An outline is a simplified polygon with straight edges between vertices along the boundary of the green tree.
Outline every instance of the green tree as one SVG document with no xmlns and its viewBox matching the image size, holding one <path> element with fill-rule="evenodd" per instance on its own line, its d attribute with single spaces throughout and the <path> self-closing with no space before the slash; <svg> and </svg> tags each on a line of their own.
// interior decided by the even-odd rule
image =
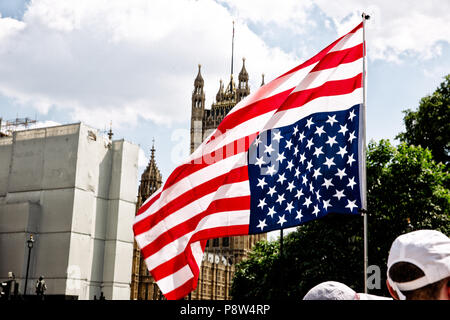
<svg viewBox="0 0 450 320">
<path fill-rule="evenodd" d="M 431 150 L 434 158 L 437 162 L 442 162 L 448 165 L 450 159 L 449 155 L 450 143 L 450 75 L 446 75 L 445 79 L 435 91 L 434 93 L 421 99 L 417 112 L 410 109 L 404 110 L 404 123 L 406 131 L 401 133 L 396 137 L 407 144 L 418 145 Z"/>
<path fill-rule="evenodd" d="M 363 218 L 358 215 L 330 215 L 301 226 L 284 238 L 284 258 L 279 255 L 279 241 L 258 243 L 248 259 L 237 265 L 232 290 L 233 297 L 243 299 L 287 299 L 300 300 L 310 288 L 321 282 L 330 280 L 342 282 L 352 287 L 355 291 L 362 292 L 364 284 L 363 265 Z M 381 288 L 370 293 L 388 296 L 385 286 L 386 262 L 392 241 L 399 235 L 413 229 L 436 229 L 448 235 L 450 231 L 450 191 L 444 187 L 449 182 L 449 175 L 443 164 L 434 162 L 430 151 L 419 147 L 402 144 L 397 147 L 392 146 L 387 139 L 376 143 L 369 143 L 367 158 L 369 249 L 369 265 L 379 265 L 381 272 Z"/>
</svg>

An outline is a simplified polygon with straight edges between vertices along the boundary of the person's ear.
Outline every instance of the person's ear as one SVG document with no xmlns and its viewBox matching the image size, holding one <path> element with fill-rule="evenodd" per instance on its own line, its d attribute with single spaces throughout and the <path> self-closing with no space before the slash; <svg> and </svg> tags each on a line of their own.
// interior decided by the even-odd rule
<svg viewBox="0 0 450 320">
<path fill-rule="evenodd" d="M 390 294 L 393 298 L 393 299 L 398 300 L 399 300 L 398 296 L 396 292 L 391 286 L 388 280 L 386 280 L 386 285 Z"/>
</svg>

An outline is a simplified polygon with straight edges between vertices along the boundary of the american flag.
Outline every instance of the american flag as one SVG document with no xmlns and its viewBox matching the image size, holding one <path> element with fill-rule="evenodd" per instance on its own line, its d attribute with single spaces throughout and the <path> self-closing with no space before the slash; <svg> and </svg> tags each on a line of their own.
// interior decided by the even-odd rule
<svg viewBox="0 0 450 320">
<path fill-rule="evenodd" d="M 323 216 L 330 212 L 356 214 L 363 201 L 362 141 L 363 63 L 363 22 L 341 37 L 310 59 L 271 81 L 244 99 L 233 108 L 209 137 L 190 155 L 189 159 L 175 169 L 161 188 L 148 198 L 138 211 L 133 228 L 136 240 L 148 268 L 166 299 L 180 299 L 196 288 L 203 255 L 207 239 L 264 232 L 297 225 Z"/>
</svg>

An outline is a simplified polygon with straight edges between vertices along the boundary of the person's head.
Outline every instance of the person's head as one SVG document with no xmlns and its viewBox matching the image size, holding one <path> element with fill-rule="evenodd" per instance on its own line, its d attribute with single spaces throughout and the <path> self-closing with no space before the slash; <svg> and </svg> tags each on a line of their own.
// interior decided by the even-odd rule
<svg viewBox="0 0 450 320">
<path fill-rule="evenodd" d="M 40 276 L 39 279 L 41 282 L 43 280 L 43 276 Z"/>
<path fill-rule="evenodd" d="M 450 239 L 440 232 L 433 230 L 419 230 L 404 234 L 395 239 L 389 252 L 387 278 L 386 284 L 390 293 L 394 299 L 409 300 L 450 300 Z"/>
<path fill-rule="evenodd" d="M 346 285 L 342 283 L 334 281 L 327 281 L 319 284 L 314 287 L 308 291 L 308 293 L 304 296 L 303 300 L 376 300 L 391 299 L 387 298 L 363 293 L 358 293 Z"/>
<path fill-rule="evenodd" d="M 346 285 L 342 283 L 333 281 L 327 281 L 317 285 L 308 291 L 308 293 L 304 296 L 303 300 L 355 300 L 355 296 L 356 292 L 352 289 Z"/>
</svg>

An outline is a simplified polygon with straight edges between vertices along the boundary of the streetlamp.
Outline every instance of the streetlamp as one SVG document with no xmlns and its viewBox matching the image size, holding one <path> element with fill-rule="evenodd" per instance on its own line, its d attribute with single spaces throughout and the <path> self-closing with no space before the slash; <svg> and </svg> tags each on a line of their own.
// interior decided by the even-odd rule
<svg viewBox="0 0 450 320">
<path fill-rule="evenodd" d="M 24 296 L 26 295 L 27 287 L 28 276 L 29 270 L 30 257 L 31 253 L 31 249 L 33 248 L 34 242 L 33 236 L 31 233 L 30 236 L 29 240 L 27 240 L 27 245 L 29 250 L 28 253 L 28 259 L 27 264 L 26 275 L 24 291 Z"/>
</svg>

